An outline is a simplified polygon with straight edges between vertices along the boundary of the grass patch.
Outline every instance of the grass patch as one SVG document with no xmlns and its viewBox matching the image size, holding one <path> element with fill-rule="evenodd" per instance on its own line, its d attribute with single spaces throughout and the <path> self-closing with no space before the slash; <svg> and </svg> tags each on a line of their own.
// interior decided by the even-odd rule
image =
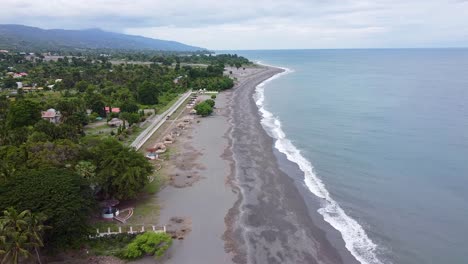
<svg viewBox="0 0 468 264">
<path fill-rule="evenodd" d="M 134 209 L 134 214 L 127 222 L 128 225 L 133 225 L 133 226 L 142 224 L 149 225 L 153 225 L 157 224 L 159 216 L 160 207 L 157 201 L 156 197 L 151 196 L 141 200 L 138 204 Z"/>
<path fill-rule="evenodd" d="M 112 221 L 97 221 L 91 225 L 93 229 L 93 233 L 96 232 L 96 229 L 99 229 L 100 232 L 107 232 L 108 228 L 111 228 L 111 232 L 115 232 L 118 231 L 118 226 L 119 226 L 116 222 Z"/>
<path fill-rule="evenodd" d="M 109 236 L 90 239 L 86 243 L 89 249 L 91 254 L 101 256 L 120 256 L 122 251 L 136 236 L 135 234 L 119 234 L 115 235 L 111 235 Z"/>
</svg>

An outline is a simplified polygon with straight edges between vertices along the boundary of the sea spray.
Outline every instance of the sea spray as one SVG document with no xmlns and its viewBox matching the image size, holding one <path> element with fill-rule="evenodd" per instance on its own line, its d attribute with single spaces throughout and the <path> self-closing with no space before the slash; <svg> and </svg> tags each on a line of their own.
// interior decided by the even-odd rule
<svg viewBox="0 0 468 264">
<path fill-rule="evenodd" d="M 265 84 L 284 75 L 291 73 L 293 70 L 286 68 L 281 68 L 285 71 L 266 80 L 257 86 L 254 98 L 262 117 L 261 124 L 269 135 L 275 139 L 275 148 L 286 156 L 288 160 L 297 164 L 304 173 L 304 181 L 307 187 L 313 194 L 322 199 L 321 207 L 318 211 L 329 224 L 341 233 L 346 247 L 359 262 L 365 264 L 383 264 L 376 256 L 377 245 L 369 238 L 361 225 L 355 220 L 348 216 L 335 200 L 333 200 L 322 182 L 315 173 L 312 165 L 301 153 L 287 137 L 282 129 L 280 120 L 265 108 L 264 103 L 264 88 Z M 260 62 L 256 63 L 269 66 Z"/>
</svg>

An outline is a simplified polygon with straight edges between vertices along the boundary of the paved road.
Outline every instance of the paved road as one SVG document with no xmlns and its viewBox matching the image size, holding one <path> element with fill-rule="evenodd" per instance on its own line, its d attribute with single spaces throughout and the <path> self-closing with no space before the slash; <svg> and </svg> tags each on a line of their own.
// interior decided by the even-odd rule
<svg viewBox="0 0 468 264">
<path fill-rule="evenodd" d="M 165 122 L 168 115 L 172 115 L 190 96 L 192 93 L 192 91 L 188 91 L 179 98 L 170 108 L 160 115 L 156 116 L 153 120 L 149 127 L 144 130 L 130 145 L 130 146 L 136 148 L 134 149 L 139 150 L 143 145 L 159 128 Z"/>
</svg>

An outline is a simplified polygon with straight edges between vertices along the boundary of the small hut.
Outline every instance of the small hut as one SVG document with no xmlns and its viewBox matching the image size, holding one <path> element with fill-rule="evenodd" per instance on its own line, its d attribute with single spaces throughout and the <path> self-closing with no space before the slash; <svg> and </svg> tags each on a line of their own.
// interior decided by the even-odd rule
<svg viewBox="0 0 468 264">
<path fill-rule="evenodd" d="M 172 135 L 169 134 L 165 136 L 163 140 L 164 142 L 164 144 L 172 144 L 174 140 L 174 137 L 173 139 Z"/>
<path fill-rule="evenodd" d="M 187 117 L 183 119 L 183 122 L 186 124 L 191 124 L 193 120 L 193 118 L 191 117 Z"/>
<path fill-rule="evenodd" d="M 181 135 L 181 133 L 180 129 L 176 128 L 174 128 L 173 130 L 172 128 L 171 134 L 173 137 L 173 138 L 177 137 Z"/>
<path fill-rule="evenodd" d="M 181 122 L 177 124 L 177 128 L 181 129 L 185 129 L 186 125 L 184 122 Z"/>
<path fill-rule="evenodd" d="M 165 144 L 161 142 L 157 143 L 154 146 L 155 151 L 154 152 L 158 154 L 166 152 L 167 149 Z"/>
</svg>

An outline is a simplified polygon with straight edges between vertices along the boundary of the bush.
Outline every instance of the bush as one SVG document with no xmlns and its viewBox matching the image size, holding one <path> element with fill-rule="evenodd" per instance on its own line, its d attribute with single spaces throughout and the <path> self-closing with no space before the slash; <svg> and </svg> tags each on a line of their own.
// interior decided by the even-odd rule
<svg viewBox="0 0 468 264">
<path fill-rule="evenodd" d="M 172 242 L 171 236 L 165 233 L 146 232 L 146 233 L 138 235 L 131 243 L 127 245 L 127 246 L 122 253 L 122 257 L 128 259 L 136 259 L 142 257 L 144 254 L 155 255 L 158 257 L 162 256 L 167 250 L 171 246 Z"/>
<path fill-rule="evenodd" d="M 210 104 L 209 105 L 206 101 L 201 103 L 200 103 L 195 106 L 194 109 L 198 112 L 196 113 L 204 117 L 210 115 L 213 111 L 213 110 Z"/>
<path fill-rule="evenodd" d="M 211 99 L 209 99 L 204 101 L 208 104 L 213 108 L 215 105 L 215 101 Z"/>
<path fill-rule="evenodd" d="M 217 96 L 213 94 L 212 96 L 211 94 L 211 99 L 214 99 L 212 100 L 216 99 Z"/>
</svg>

